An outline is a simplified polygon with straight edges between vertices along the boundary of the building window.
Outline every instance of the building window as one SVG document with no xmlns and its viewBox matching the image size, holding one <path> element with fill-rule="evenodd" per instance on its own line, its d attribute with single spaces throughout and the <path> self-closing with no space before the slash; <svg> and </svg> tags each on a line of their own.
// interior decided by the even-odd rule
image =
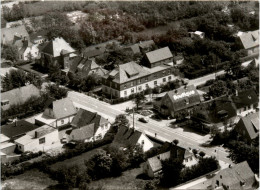
<svg viewBox="0 0 260 190">
<path fill-rule="evenodd" d="M 1 102 L 1 106 L 8 105 L 9 104 L 9 100 L 5 100 Z"/>
<path fill-rule="evenodd" d="M 190 157 L 190 161 L 192 161 L 192 157 Z"/>
<path fill-rule="evenodd" d="M 166 82 L 166 78 L 163 78 L 163 82 Z"/>
<path fill-rule="evenodd" d="M 157 81 L 154 81 L 154 85 L 157 85 Z"/>
<path fill-rule="evenodd" d="M 142 140 L 142 145 L 144 145 L 144 140 Z"/>
<path fill-rule="evenodd" d="M 222 175 L 220 175 L 220 179 L 222 179 Z"/>
<path fill-rule="evenodd" d="M 139 86 L 138 89 L 140 92 L 142 90 L 142 86 Z"/>
<path fill-rule="evenodd" d="M 248 110 L 247 109 L 247 107 L 244 107 L 244 111 Z"/>
<path fill-rule="evenodd" d="M 147 87 L 145 88 L 149 88 L 149 85 L 148 84 L 144 85 Z"/>
<path fill-rule="evenodd" d="M 39 140 L 39 144 L 41 144 L 45 143 L 45 137 L 40 139 Z"/>
<path fill-rule="evenodd" d="M 64 120 L 61 120 L 61 124 L 64 124 Z"/>
<path fill-rule="evenodd" d="M 216 185 L 219 186 L 219 182 L 220 181 L 216 180 Z"/>
<path fill-rule="evenodd" d="M 128 87 L 126 86 L 128 85 L 124 85 L 124 88 Z"/>
<path fill-rule="evenodd" d="M 171 70 L 170 71 L 169 69 L 168 74 L 171 74 Z"/>
<path fill-rule="evenodd" d="M 171 76 L 169 76 L 168 78 L 169 82 L 171 80 Z"/>
<path fill-rule="evenodd" d="M 145 81 L 148 81 L 148 77 L 147 78 L 146 76 Z"/>
<path fill-rule="evenodd" d="M 127 96 L 127 91 L 124 91 L 124 95 Z"/>
<path fill-rule="evenodd" d="M 133 82 L 131 82 L 131 86 L 133 86 Z"/>
<path fill-rule="evenodd" d="M 132 88 L 131 91 L 131 93 L 134 93 L 134 88 Z"/>
<path fill-rule="evenodd" d="M 139 85 L 141 83 L 141 79 L 139 79 Z"/>
</svg>

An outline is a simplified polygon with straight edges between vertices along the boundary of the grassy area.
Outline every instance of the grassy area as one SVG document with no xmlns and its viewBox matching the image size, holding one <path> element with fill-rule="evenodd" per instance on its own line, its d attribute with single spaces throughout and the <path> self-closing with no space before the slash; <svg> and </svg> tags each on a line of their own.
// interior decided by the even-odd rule
<svg viewBox="0 0 260 190">
<path fill-rule="evenodd" d="M 65 160 L 61 162 L 58 162 L 52 165 L 51 164 L 51 169 L 54 169 L 55 170 L 61 167 L 65 167 L 63 166 L 69 167 L 75 165 L 83 166 L 84 165 L 84 161 L 88 159 L 95 154 L 100 150 L 102 149 L 102 147 L 99 147 L 101 148 L 90 150 L 92 151 L 89 151 L 78 156 L 74 157 L 70 159 Z M 105 146 L 109 146 L 108 145 L 104 145 L 103 147 L 104 148 Z M 86 167 L 82 167 L 83 169 Z"/>
<path fill-rule="evenodd" d="M 100 189 L 100 188 L 104 190 L 109 189 L 142 189 L 142 188 L 146 181 L 142 179 L 138 179 L 137 176 L 143 173 L 142 168 L 136 168 L 134 169 L 128 170 L 124 172 L 123 173 L 121 176 L 114 178 L 109 178 L 103 179 L 96 181 L 91 182 L 88 186 L 91 189 Z"/>
<path fill-rule="evenodd" d="M 48 188 L 46 187 L 58 184 L 57 181 L 55 181 L 49 178 L 48 175 L 38 171 L 39 170 L 29 170 L 22 174 L 17 176 L 14 178 L 3 181 L 1 183 L 2 190 L 9 189 L 26 189 L 31 190 L 36 189 L 38 190 Z"/>
</svg>

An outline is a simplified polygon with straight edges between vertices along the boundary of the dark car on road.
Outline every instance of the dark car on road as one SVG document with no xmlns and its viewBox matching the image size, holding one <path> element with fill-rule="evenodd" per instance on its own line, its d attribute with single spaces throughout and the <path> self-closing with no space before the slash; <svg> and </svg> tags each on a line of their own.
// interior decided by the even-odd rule
<svg viewBox="0 0 260 190">
<path fill-rule="evenodd" d="M 146 118 L 142 117 L 138 119 L 139 121 L 144 123 L 148 123 L 150 121 Z"/>
</svg>

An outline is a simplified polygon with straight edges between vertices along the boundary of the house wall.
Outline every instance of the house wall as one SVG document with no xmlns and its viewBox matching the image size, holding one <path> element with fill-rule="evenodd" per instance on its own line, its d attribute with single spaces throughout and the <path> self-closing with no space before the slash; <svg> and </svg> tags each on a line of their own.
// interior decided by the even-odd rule
<svg viewBox="0 0 260 190">
<path fill-rule="evenodd" d="M 147 151 L 153 147 L 153 143 L 147 138 L 149 137 L 147 137 L 143 134 L 142 134 L 139 139 L 137 143 L 141 145 L 144 152 L 146 152 Z"/>
<path fill-rule="evenodd" d="M 147 160 L 143 165 L 143 173 L 144 173 L 150 177 L 150 178 L 154 178 L 155 176 L 154 177 L 154 172 L 153 172 L 149 163 L 148 162 Z"/>
<path fill-rule="evenodd" d="M 39 50 L 36 45 L 31 46 L 33 47 L 27 47 L 23 54 L 23 60 L 29 60 L 28 57 L 29 51 L 31 54 L 33 59 L 37 57 L 38 57 L 39 53 Z"/>
<path fill-rule="evenodd" d="M 237 115 L 244 117 L 245 116 L 249 113 L 254 112 L 255 112 L 254 106 L 252 103 L 251 105 L 238 109 L 237 110 Z"/>
<path fill-rule="evenodd" d="M 147 82 L 142 84 L 130 85 L 130 87 L 125 86 L 125 88 L 121 89 L 122 90 L 111 87 L 111 89 L 109 83 L 108 85 L 102 84 L 102 92 L 103 92 L 110 95 L 112 92 L 112 96 L 115 97 L 119 98 L 120 97 L 128 97 L 129 95 L 144 91 L 146 89 L 149 87 L 150 88 L 155 88 L 156 86 L 160 86 L 160 85 L 176 79 L 176 77 L 172 74 L 168 75 L 167 75 L 161 78 L 158 78 L 154 80 L 148 81 Z M 158 84 L 155 84 L 155 80 L 156 82 Z"/>
<path fill-rule="evenodd" d="M 183 160 L 183 164 L 187 167 L 193 166 L 194 165 L 198 163 L 195 157 L 193 156 L 191 156 Z"/>
<path fill-rule="evenodd" d="M 8 155 L 12 153 L 14 153 L 14 152 L 16 145 L 14 144 L 5 148 L 1 148 L 1 152 L 2 152 Z M 0 144 L 0 146 L 1 146 L 1 145 Z"/>
<path fill-rule="evenodd" d="M 254 54 L 259 53 L 259 46 L 258 46 L 256 47 L 255 47 L 247 49 L 247 51 L 248 55 L 250 55 Z"/>
<path fill-rule="evenodd" d="M 158 61 L 153 63 L 149 63 L 149 67 L 151 68 L 162 65 L 163 64 L 173 62 L 173 57 L 170 58 Z"/>
<path fill-rule="evenodd" d="M 56 123 L 55 126 L 56 127 L 60 127 L 64 125 L 69 124 L 71 122 L 75 115 L 74 115 L 64 118 L 57 119 L 55 123 Z"/>
<path fill-rule="evenodd" d="M 58 130 L 56 130 L 43 136 L 39 138 L 32 138 L 32 141 L 29 143 L 24 145 L 17 143 L 18 147 L 19 150 L 23 152 L 27 151 L 36 152 L 40 151 L 44 151 L 48 150 L 52 148 L 51 146 L 55 143 L 59 142 L 59 135 Z M 45 143 L 40 144 L 40 139 L 42 139 L 45 138 Z"/>
<path fill-rule="evenodd" d="M 105 124 L 104 124 L 99 127 L 96 132 L 94 136 L 95 136 L 95 140 L 99 140 L 104 138 L 105 135 L 110 128 L 111 124 L 109 123 Z"/>
<path fill-rule="evenodd" d="M 47 107 L 44 111 L 43 115 L 53 118 L 55 118 L 54 115 L 54 113 L 52 109 L 48 108 Z"/>
</svg>

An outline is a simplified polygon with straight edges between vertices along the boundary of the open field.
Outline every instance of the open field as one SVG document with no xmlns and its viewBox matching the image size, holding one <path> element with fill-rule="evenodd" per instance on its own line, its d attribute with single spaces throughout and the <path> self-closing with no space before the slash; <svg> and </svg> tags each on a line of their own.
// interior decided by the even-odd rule
<svg viewBox="0 0 260 190">
<path fill-rule="evenodd" d="M 49 178 L 48 175 L 38 171 L 39 170 L 29 170 L 22 174 L 14 177 L 14 178 L 3 181 L 1 183 L 2 190 L 9 189 L 14 189 L 12 190 L 19 189 L 27 189 L 34 190 L 32 189 L 39 190 L 44 189 L 48 187 L 49 186 L 56 185 L 57 183 L 57 181 L 55 181 Z"/>
</svg>

